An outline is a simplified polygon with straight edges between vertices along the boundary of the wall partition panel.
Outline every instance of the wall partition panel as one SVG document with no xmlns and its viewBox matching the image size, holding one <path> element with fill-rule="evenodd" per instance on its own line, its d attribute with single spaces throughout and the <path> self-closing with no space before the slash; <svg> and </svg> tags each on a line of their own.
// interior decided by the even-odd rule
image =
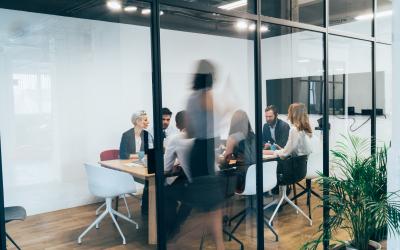
<svg viewBox="0 0 400 250">
<path fill-rule="evenodd" d="M 268 27 L 268 31 L 262 34 L 262 74 L 263 96 L 263 107 L 267 110 L 261 114 L 265 123 L 264 130 L 277 126 L 281 127 L 275 133 L 276 144 L 283 148 L 289 143 L 287 139 L 283 139 L 285 130 L 281 124 L 286 123 L 294 130 L 294 126 L 288 118 L 288 109 L 290 105 L 303 105 L 304 115 L 307 119 L 311 129 L 309 138 L 311 142 L 312 151 L 308 159 L 308 170 L 307 179 L 300 182 L 303 187 L 311 187 L 318 196 L 312 195 L 308 204 L 306 193 L 297 198 L 297 205 L 306 215 L 297 214 L 294 208 L 287 204 L 280 209 L 273 220 L 275 228 L 280 236 L 279 243 L 266 241 L 265 246 L 280 249 L 299 249 L 305 242 L 309 241 L 318 230 L 318 226 L 322 221 L 322 208 L 315 208 L 322 203 L 320 199 L 321 194 L 320 187 L 315 183 L 311 185 L 311 179 L 317 176 L 316 171 L 322 172 L 323 161 L 322 128 L 317 120 L 321 120 L 323 111 L 323 88 L 324 84 L 323 49 L 323 34 L 284 26 L 262 23 L 263 27 Z M 278 113 L 277 120 L 271 118 L 273 113 L 270 108 L 271 105 L 275 106 Z M 265 210 L 266 216 L 272 216 L 276 206 L 272 206 Z M 265 200 L 266 203 L 275 202 L 282 194 Z M 295 191 L 287 191 L 289 199 L 294 198 Z M 303 191 L 302 187 L 296 186 L 297 194 Z M 310 221 L 307 217 L 311 217 L 313 223 L 310 227 Z M 303 233 L 298 234 L 299 230 Z"/>
<path fill-rule="evenodd" d="M 7 230 L 23 248 L 31 249 L 53 247 L 57 240 L 72 239 L 70 249 L 75 247 L 77 237 L 96 218 L 95 211 L 104 201 L 89 192 L 84 163 L 98 164 L 100 152 L 111 149 L 119 149 L 122 134 L 133 127 L 131 120 L 132 114 L 142 110 L 147 112 L 149 132 L 152 126 L 151 59 L 149 17 L 141 14 L 140 10 L 149 8 L 148 4 L 136 2 L 137 12 L 126 12 L 109 9 L 104 1 L 90 6 L 84 5 L 69 11 L 77 14 L 78 9 L 96 19 L 109 18 L 130 24 L 108 22 L 4 9 L 0 9 L 1 22 L 0 29 L 0 124 L 5 206 L 19 205 L 26 209 L 29 218 L 24 222 L 7 224 Z M 123 242 L 110 219 L 102 223 L 98 232 L 83 239 L 83 245 L 93 248 L 101 248 L 117 246 Z M 136 230 L 135 225 L 118 220 L 129 244 L 134 242 L 136 247 L 150 248 L 147 241 L 147 225 Z M 147 224 L 147 218 L 140 216 L 140 200 L 129 197 L 127 201 L 134 220 L 143 225 Z M 74 223 L 73 229 L 60 227 L 67 222 Z M 120 213 L 127 214 L 125 206 L 121 199 Z M 56 211 L 71 208 L 67 215 Z M 113 236 L 117 240 L 109 241 Z M 57 6 L 62 9 L 68 6 Z M 144 185 L 138 184 L 138 189 Z M 79 208 L 74 207 L 89 205 Z"/>
<path fill-rule="evenodd" d="M 261 15 L 282 19 L 320 26 L 324 26 L 324 0 L 261 0 Z"/>
<path fill-rule="evenodd" d="M 392 116 L 393 112 L 392 99 L 391 92 L 392 94 L 392 49 L 391 45 L 377 44 L 376 51 L 377 56 L 376 57 L 376 96 L 377 102 L 376 111 L 377 115 L 376 128 L 376 134 L 377 146 L 379 147 L 384 145 L 389 146 L 391 145 L 392 132 Z"/>
<path fill-rule="evenodd" d="M 329 3 L 329 24 L 331 28 L 336 30 L 343 31 L 366 36 L 372 36 L 373 5 L 374 1 L 372 0 L 330 0 Z"/>
<path fill-rule="evenodd" d="M 165 162 L 167 170 L 178 171 L 181 175 L 177 179 L 167 178 L 165 189 L 166 206 L 165 215 L 167 221 L 173 225 L 168 232 L 168 249 L 197 249 L 201 243 L 205 249 L 223 245 L 229 249 L 239 249 L 241 243 L 247 249 L 257 249 L 256 219 L 257 215 L 255 193 L 255 173 L 254 94 L 254 40 L 255 23 L 248 20 L 161 5 L 161 10 L 165 13 L 161 17 L 161 55 L 163 106 L 172 112 L 170 125 L 166 130 L 165 149 Z M 249 191 L 247 195 L 234 195 L 244 190 Z M 174 222 L 173 214 L 177 212 L 177 217 Z M 179 207 L 174 201 L 179 200 Z M 229 237 L 235 238 L 229 242 Z"/>
</svg>

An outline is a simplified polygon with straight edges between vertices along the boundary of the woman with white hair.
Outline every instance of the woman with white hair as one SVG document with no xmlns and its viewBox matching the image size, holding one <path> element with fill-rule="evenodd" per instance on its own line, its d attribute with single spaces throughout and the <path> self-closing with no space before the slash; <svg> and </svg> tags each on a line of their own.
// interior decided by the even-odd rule
<svg viewBox="0 0 400 250">
<path fill-rule="evenodd" d="M 150 148 L 152 148 L 153 138 L 146 129 L 148 128 L 149 124 L 149 120 L 146 112 L 144 110 L 133 113 L 131 117 L 131 121 L 134 127 L 123 133 L 120 144 L 120 159 L 138 159 L 138 153 L 142 151 L 145 152 Z"/>
</svg>

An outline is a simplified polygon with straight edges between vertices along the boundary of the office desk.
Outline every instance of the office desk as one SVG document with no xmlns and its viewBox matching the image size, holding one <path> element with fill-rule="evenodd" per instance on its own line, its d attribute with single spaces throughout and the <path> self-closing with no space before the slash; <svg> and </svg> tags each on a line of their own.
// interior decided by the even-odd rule
<svg viewBox="0 0 400 250">
<path fill-rule="evenodd" d="M 130 174 L 135 178 L 143 180 L 147 180 L 149 184 L 148 213 L 148 244 L 157 244 L 157 235 L 156 212 L 155 179 L 155 174 L 148 174 L 147 167 L 143 166 L 144 165 L 135 164 L 135 166 L 128 166 L 127 164 L 131 163 L 135 160 L 122 160 L 116 159 L 118 160 L 100 161 L 99 163 L 101 166 L 112 169 L 124 172 Z"/>
</svg>

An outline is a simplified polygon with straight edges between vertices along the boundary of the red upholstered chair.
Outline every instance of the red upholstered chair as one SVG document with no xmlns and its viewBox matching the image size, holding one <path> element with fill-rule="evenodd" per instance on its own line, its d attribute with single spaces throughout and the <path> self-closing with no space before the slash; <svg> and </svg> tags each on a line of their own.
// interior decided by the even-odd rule
<svg viewBox="0 0 400 250">
<path fill-rule="evenodd" d="M 119 150 L 115 149 L 110 149 L 112 150 L 106 150 L 101 152 L 100 155 L 100 160 L 103 161 L 119 159 Z M 129 207 L 128 207 L 125 195 L 122 195 L 118 198 L 123 198 L 128 213 L 128 217 L 131 218 Z M 105 203 L 103 203 L 96 211 L 96 215 L 100 214 L 100 210 L 107 204 Z M 118 203 L 119 202 L 115 203 L 118 204 Z M 96 227 L 98 227 L 97 224 Z"/>
<path fill-rule="evenodd" d="M 112 150 L 107 150 L 100 153 L 100 160 L 103 161 L 118 159 L 119 159 L 119 150 L 115 149 L 110 149 Z"/>
</svg>

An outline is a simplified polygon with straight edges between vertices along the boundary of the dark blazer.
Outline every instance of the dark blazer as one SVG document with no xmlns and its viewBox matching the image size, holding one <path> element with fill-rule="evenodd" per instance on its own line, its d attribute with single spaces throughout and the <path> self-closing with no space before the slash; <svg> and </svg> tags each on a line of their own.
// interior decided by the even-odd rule
<svg viewBox="0 0 400 250">
<path fill-rule="evenodd" d="M 263 144 L 267 143 L 269 140 L 271 143 L 275 143 L 278 144 L 281 148 L 285 147 L 286 143 L 287 143 L 289 134 L 290 126 L 285 122 L 279 119 L 277 119 L 277 121 L 275 129 L 275 137 L 276 141 L 272 139 L 272 138 L 269 125 L 266 122 L 263 127 Z"/>
<path fill-rule="evenodd" d="M 135 138 L 134 135 L 134 128 L 132 128 L 122 134 L 119 151 L 120 151 L 120 159 L 129 159 L 130 154 L 134 154 L 139 152 L 136 152 Z M 141 149 L 139 150 L 147 152 L 148 148 L 148 139 L 149 135 L 148 131 L 143 130 L 141 134 L 142 143 L 141 145 Z"/>
</svg>

